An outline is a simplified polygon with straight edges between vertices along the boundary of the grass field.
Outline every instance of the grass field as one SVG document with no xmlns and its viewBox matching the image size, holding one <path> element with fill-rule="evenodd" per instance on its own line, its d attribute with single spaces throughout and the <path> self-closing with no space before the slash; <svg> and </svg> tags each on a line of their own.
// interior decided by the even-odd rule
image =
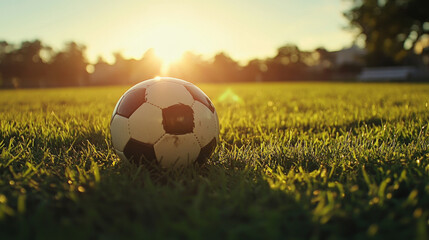
<svg viewBox="0 0 429 240">
<path fill-rule="evenodd" d="M 35 90 L 1 90 L 0 96 L 0 239 L 263 239 L 429 239 L 429 84 L 386 84 L 298 83 L 285 84 L 204 85 L 200 86 L 212 99 L 217 109 L 221 127 L 221 142 L 208 164 L 200 168 L 192 167 L 181 170 L 159 171 L 119 161 L 111 146 L 109 128 L 110 115 L 116 102 L 127 87 L 79 88 Z"/>
</svg>

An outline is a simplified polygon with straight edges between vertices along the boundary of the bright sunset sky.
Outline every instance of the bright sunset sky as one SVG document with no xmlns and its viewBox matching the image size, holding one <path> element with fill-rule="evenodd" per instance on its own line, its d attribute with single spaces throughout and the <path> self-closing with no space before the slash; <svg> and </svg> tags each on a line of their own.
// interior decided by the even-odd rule
<svg viewBox="0 0 429 240">
<path fill-rule="evenodd" d="M 154 48 L 158 56 L 167 61 L 176 60 L 185 51 L 190 50 L 208 57 L 213 56 L 216 52 L 225 51 L 233 58 L 242 62 L 255 57 L 263 58 L 274 55 L 278 47 L 286 43 L 295 43 L 302 49 L 309 50 L 322 46 L 330 50 L 336 50 L 350 45 L 353 38 L 352 34 L 342 30 L 348 24 L 341 11 L 348 8 L 348 1 L 342 0 L 218 0 L 214 1 L 200 0 L 167 1 L 157 0 L 76 0 L 72 1 L 56 0 L 0 0 L 0 39 L 19 44 L 23 40 L 31 40 L 37 38 L 57 49 L 61 48 L 64 42 L 72 40 L 86 45 L 89 59 L 94 62 L 99 54 L 109 61 L 113 59 L 111 53 L 119 50 L 127 57 L 140 58 L 148 48 Z"/>
</svg>

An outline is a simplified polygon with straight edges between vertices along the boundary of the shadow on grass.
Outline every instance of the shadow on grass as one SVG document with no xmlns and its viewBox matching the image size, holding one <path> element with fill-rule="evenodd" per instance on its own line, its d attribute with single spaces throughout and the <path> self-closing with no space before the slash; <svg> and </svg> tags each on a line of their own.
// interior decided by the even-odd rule
<svg viewBox="0 0 429 240">
<path fill-rule="evenodd" d="M 214 239 L 227 238 L 231 239 L 254 238 L 277 238 L 283 236 L 291 236 L 295 238 L 307 238 L 311 236 L 311 231 L 302 231 L 302 227 L 308 230 L 311 226 L 311 214 L 306 210 L 289 195 L 271 189 L 263 179 L 255 173 L 236 168 L 226 168 L 220 165 L 208 165 L 204 167 L 193 166 L 182 170 L 161 171 L 123 162 L 111 168 L 106 168 L 100 172 L 100 182 L 77 183 L 73 189 L 59 186 L 56 192 L 41 188 L 39 192 L 27 192 L 27 208 L 25 213 L 7 217 L 1 221 L 0 227 L 2 239 L 18 238 L 49 239 L 79 239 L 99 238 L 118 239 L 137 238 L 162 239 L 171 238 Z"/>
<path fill-rule="evenodd" d="M 270 239 L 289 238 L 293 239 L 367 237 L 369 227 L 379 223 L 387 225 L 376 225 L 374 235 L 377 231 L 388 237 L 405 237 L 411 234 L 405 231 L 394 233 L 387 230 L 401 225 L 396 215 L 387 215 L 392 207 L 399 211 L 405 211 L 399 206 L 403 203 L 370 206 L 366 203 L 367 197 L 365 192 L 359 192 L 355 196 L 337 200 L 333 208 L 321 215 L 317 211 L 321 201 L 329 200 L 305 194 L 308 189 L 312 191 L 316 189 L 304 181 L 297 181 L 288 185 L 296 186 L 298 190 L 292 190 L 273 188 L 262 171 L 248 168 L 246 162 L 229 162 L 211 162 L 203 167 L 193 166 L 184 169 L 167 171 L 124 162 L 120 162 L 114 166 L 101 169 L 99 181 L 89 178 L 85 181 L 60 184 L 52 190 L 50 184 L 40 186 L 39 191 L 28 191 L 26 200 L 27 205 L 25 213 L 18 213 L 0 220 L 0 236 L 4 239 L 18 238 L 27 239 L 94 239 L 128 239 L 132 238 L 169 239 Z M 67 179 L 46 178 L 45 180 L 59 183 Z M 332 194 L 339 195 L 338 190 L 326 190 Z"/>
</svg>

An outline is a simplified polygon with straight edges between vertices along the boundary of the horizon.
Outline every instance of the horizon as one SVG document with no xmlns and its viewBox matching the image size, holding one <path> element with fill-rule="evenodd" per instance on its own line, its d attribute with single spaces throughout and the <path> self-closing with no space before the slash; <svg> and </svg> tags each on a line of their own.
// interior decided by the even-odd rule
<svg viewBox="0 0 429 240">
<path fill-rule="evenodd" d="M 62 48 L 65 42 L 74 41 L 87 47 L 86 55 L 90 63 L 94 64 L 99 56 L 110 63 L 114 63 L 113 52 L 121 52 L 125 58 L 139 59 L 148 49 L 153 48 L 166 65 L 176 61 L 187 51 L 192 51 L 207 59 L 220 52 L 225 52 L 235 60 L 242 64 L 254 58 L 266 58 L 274 55 L 278 47 L 288 43 L 295 44 L 302 50 L 311 50 L 321 46 L 333 51 L 352 46 L 353 34 L 343 29 L 348 24 L 342 13 L 350 4 L 341 0 L 329 0 L 300 2 L 271 0 L 265 2 L 240 0 L 233 3 L 222 1 L 204 3 L 193 0 L 187 0 L 181 3 L 167 3 L 167 1 L 148 1 L 143 3 L 133 0 L 118 2 L 111 1 L 107 3 L 98 0 L 89 2 L 78 1 L 70 2 L 59 2 L 48 0 L 33 2 L 27 0 L 11 1 L 1 1 L 0 28 L 4 29 L 0 39 L 15 43 L 37 39 L 57 50 Z M 174 37 L 174 42 L 169 38 Z"/>
</svg>

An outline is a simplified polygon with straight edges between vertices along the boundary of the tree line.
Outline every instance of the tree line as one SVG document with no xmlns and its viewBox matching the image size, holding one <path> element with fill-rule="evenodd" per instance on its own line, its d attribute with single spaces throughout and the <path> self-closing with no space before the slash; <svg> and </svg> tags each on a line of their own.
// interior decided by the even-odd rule
<svg viewBox="0 0 429 240">
<path fill-rule="evenodd" d="M 4 41 L 0 41 L 0 81 L 1 87 L 7 88 L 14 87 L 34 87 L 57 86 L 86 85 L 90 79 L 86 70 L 87 62 L 85 55 L 86 46 L 72 42 L 66 43 L 63 50 L 55 52 L 52 48 L 44 44 L 38 39 L 33 41 L 24 41 L 18 46 Z"/>
<path fill-rule="evenodd" d="M 46 87 L 71 86 L 131 84 L 161 75 L 162 60 L 157 57 L 153 49 L 147 50 L 140 59 L 125 59 L 121 53 L 114 53 L 115 60 L 113 64 L 109 64 L 100 57 L 95 64 L 90 64 L 86 56 L 86 49 L 84 45 L 73 42 L 66 43 L 63 49 L 56 51 L 39 40 L 25 41 L 18 45 L 2 41 L 0 43 L 0 86 L 4 88 L 29 87 Z M 334 72 L 354 70 L 360 66 L 336 66 L 335 61 L 335 54 L 322 48 L 318 48 L 312 51 L 301 51 L 296 45 L 288 44 L 279 48 L 275 56 L 264 59 L 253 59 L 243 66 L 223 52 L 218 53 L 211 59 L 204 59 L 201 55 L 191 52 L 185 52 L 180 60 L 171 64 L 166 75 L 185 79 L 192 82 L 234 82 L 257 81 L 286 81 L 309 80 L 326 80 L 331 78 Z"/>
</svg>

